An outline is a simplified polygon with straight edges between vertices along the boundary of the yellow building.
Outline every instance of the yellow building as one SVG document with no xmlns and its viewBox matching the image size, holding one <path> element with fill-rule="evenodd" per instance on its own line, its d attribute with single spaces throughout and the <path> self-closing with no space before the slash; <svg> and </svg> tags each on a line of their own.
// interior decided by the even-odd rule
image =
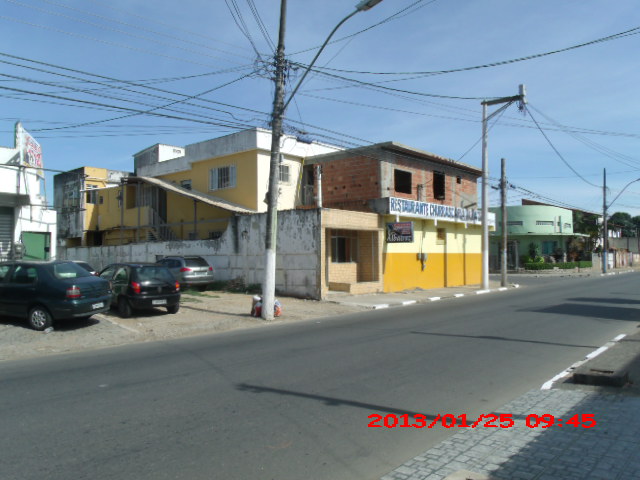
<svg viewBox="0 0 640 480">
<path fill-rule="evenodd" d="M 59 175 L 61 205 L 65 214 L 69 216 L 71 204 L 75 216 L 64 222 L 63 235 L 68 246 L 107 245 L 147 241 L 198 240 L 218 238 L 226 229 L 230 218 L 236 214 L 265 212 L 270 163 L 271 131 L 253 129 L 181 147 L 158 144 L 134 154 L 134 175 L 121 175 L 118 184 L 112 183 L 106 188 L 93 182 L 93 178 L 104 177 L 106 170 L 86 167 Z M 298 185 L 304 159 L 310 156 L 337 151 L 338 147 L 305 141 L 299 138 L 285 135 L 282 139 L 278 209 L 294 209 L 299 195 Z M 94 202 L 89 202 L 89 195 L 97 195 Z M 67 191 L 76 193 L 74 199 Z M 89 191 L 97 187 L 98 192 Z"/>
</svg>

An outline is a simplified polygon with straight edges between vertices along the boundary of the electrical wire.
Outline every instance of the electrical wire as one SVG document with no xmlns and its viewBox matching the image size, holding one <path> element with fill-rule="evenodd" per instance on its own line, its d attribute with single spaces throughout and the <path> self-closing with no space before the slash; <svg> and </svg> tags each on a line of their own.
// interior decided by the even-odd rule
<svg viewBox="0 0 640 480">
<path fill-rule="evenodd" d="M 550 140 L 531 113 L 529 109 L 526 109 L 527 112 L 532 119 L 535 123 L 539 130 L 556 154 L 575 175 L 589 185 L 597 188 L 601 188 L 601 187 L 591 182 L 581 175 L 560 153 Z"/>
</svg>

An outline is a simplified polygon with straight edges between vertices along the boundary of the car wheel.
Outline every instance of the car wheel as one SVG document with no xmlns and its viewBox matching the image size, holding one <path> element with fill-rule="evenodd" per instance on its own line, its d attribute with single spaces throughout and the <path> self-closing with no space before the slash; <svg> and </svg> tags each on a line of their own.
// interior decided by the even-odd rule
<svg viewBox="0 0 640 480">
<path fill-rule="evenodd" d="M 118 313 L 120 317 L 125 318 L 129 318 L 132 314 L 132 309 L 128 301 L 125 297 L 120 297 L 118 300 Z"/>
<path fill-rule="evenodd" d="M 36 306 L 29 311 L 28 318 L 28 323 L 30 327 L 37 331 L 42 331 L 48 328 L 52 325 L 52 318 L 50 314 L 44 307 L 40 306 Z"/>
<path fill-rule="evenodd" d="M 173 305 L 167 306 L 167 309 L 168 313 L 172 314 L 176 314 L 179 310 L 180 305 L 178 304 Z"/>
</svg>

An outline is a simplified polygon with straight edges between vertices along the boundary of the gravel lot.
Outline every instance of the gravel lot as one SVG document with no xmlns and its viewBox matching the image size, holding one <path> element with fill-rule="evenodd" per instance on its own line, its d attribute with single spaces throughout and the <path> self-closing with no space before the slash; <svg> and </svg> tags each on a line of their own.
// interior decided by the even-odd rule
<svg viewBox="0 0 640 480">
<path fill-rule="evenodd" d="M 366 310 L 362 307 L 342 305 L 335 303 L 279 297 L 283 308 L 283 314 L 270 323 L 250 316 L 252 295 L 210 291 L 204 292 L 189 291 L 183 292 L 180 311 L 173 315 L 167 313 L 165 309 L 157 309 L 152 312 L 144 312 L 128 319 L 121 319 L 113 309 L 108 314 L 96 314 L 87 321 L 73 320 L 55 323 L 52 333 L 39 332 L 29 329 L 23 321 L 0 316 L 0 361 L 79 351 L 133 343 L 161 340 L 227 331 L 234 329 L 267 327 L 287 322 L 303 321 Z"/>
</svg>

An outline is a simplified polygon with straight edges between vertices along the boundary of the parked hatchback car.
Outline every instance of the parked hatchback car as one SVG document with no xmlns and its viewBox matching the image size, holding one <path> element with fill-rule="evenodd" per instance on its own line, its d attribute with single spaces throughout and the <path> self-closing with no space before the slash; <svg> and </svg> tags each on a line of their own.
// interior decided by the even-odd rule
<svg viewBox="0 0 640 480">
<path fill-rule="evenodd" d="M 111 298 L 109 282 L 92 275 L 83 268 L 70 261 L 8 261 L 0 263 L 0 313 L 8 316 L 25 318 L 31 328 L 41 331 L 51 326 L 53 321 L 75 318 L 87 318 L 94 314 L 108 311 Z"/>
<path fill-rule="evenodd" d="M 132 316 L 133 310 L 147 310 L 156 307 L 165 307 L 169 313 L 174 314 L 178 312 L 180 303 L 180 285 L 167 268 L 161 265 L 150 263 L 121 263 L 109 265 L 99 273 L 99 277 L 110 282 L 112 292 L 111 305 L 117 307 L 119 315 L 124 318 Z"/>
<path fill-rule="evenodd" d="M 167 267 L 178 281 L 183 288 L 196 287 L 203 291 L 214 281 L 214 274 L 213 269 L 204 258 L 197 256 L 167 256 L 156 262 Z"/>
</svg>

